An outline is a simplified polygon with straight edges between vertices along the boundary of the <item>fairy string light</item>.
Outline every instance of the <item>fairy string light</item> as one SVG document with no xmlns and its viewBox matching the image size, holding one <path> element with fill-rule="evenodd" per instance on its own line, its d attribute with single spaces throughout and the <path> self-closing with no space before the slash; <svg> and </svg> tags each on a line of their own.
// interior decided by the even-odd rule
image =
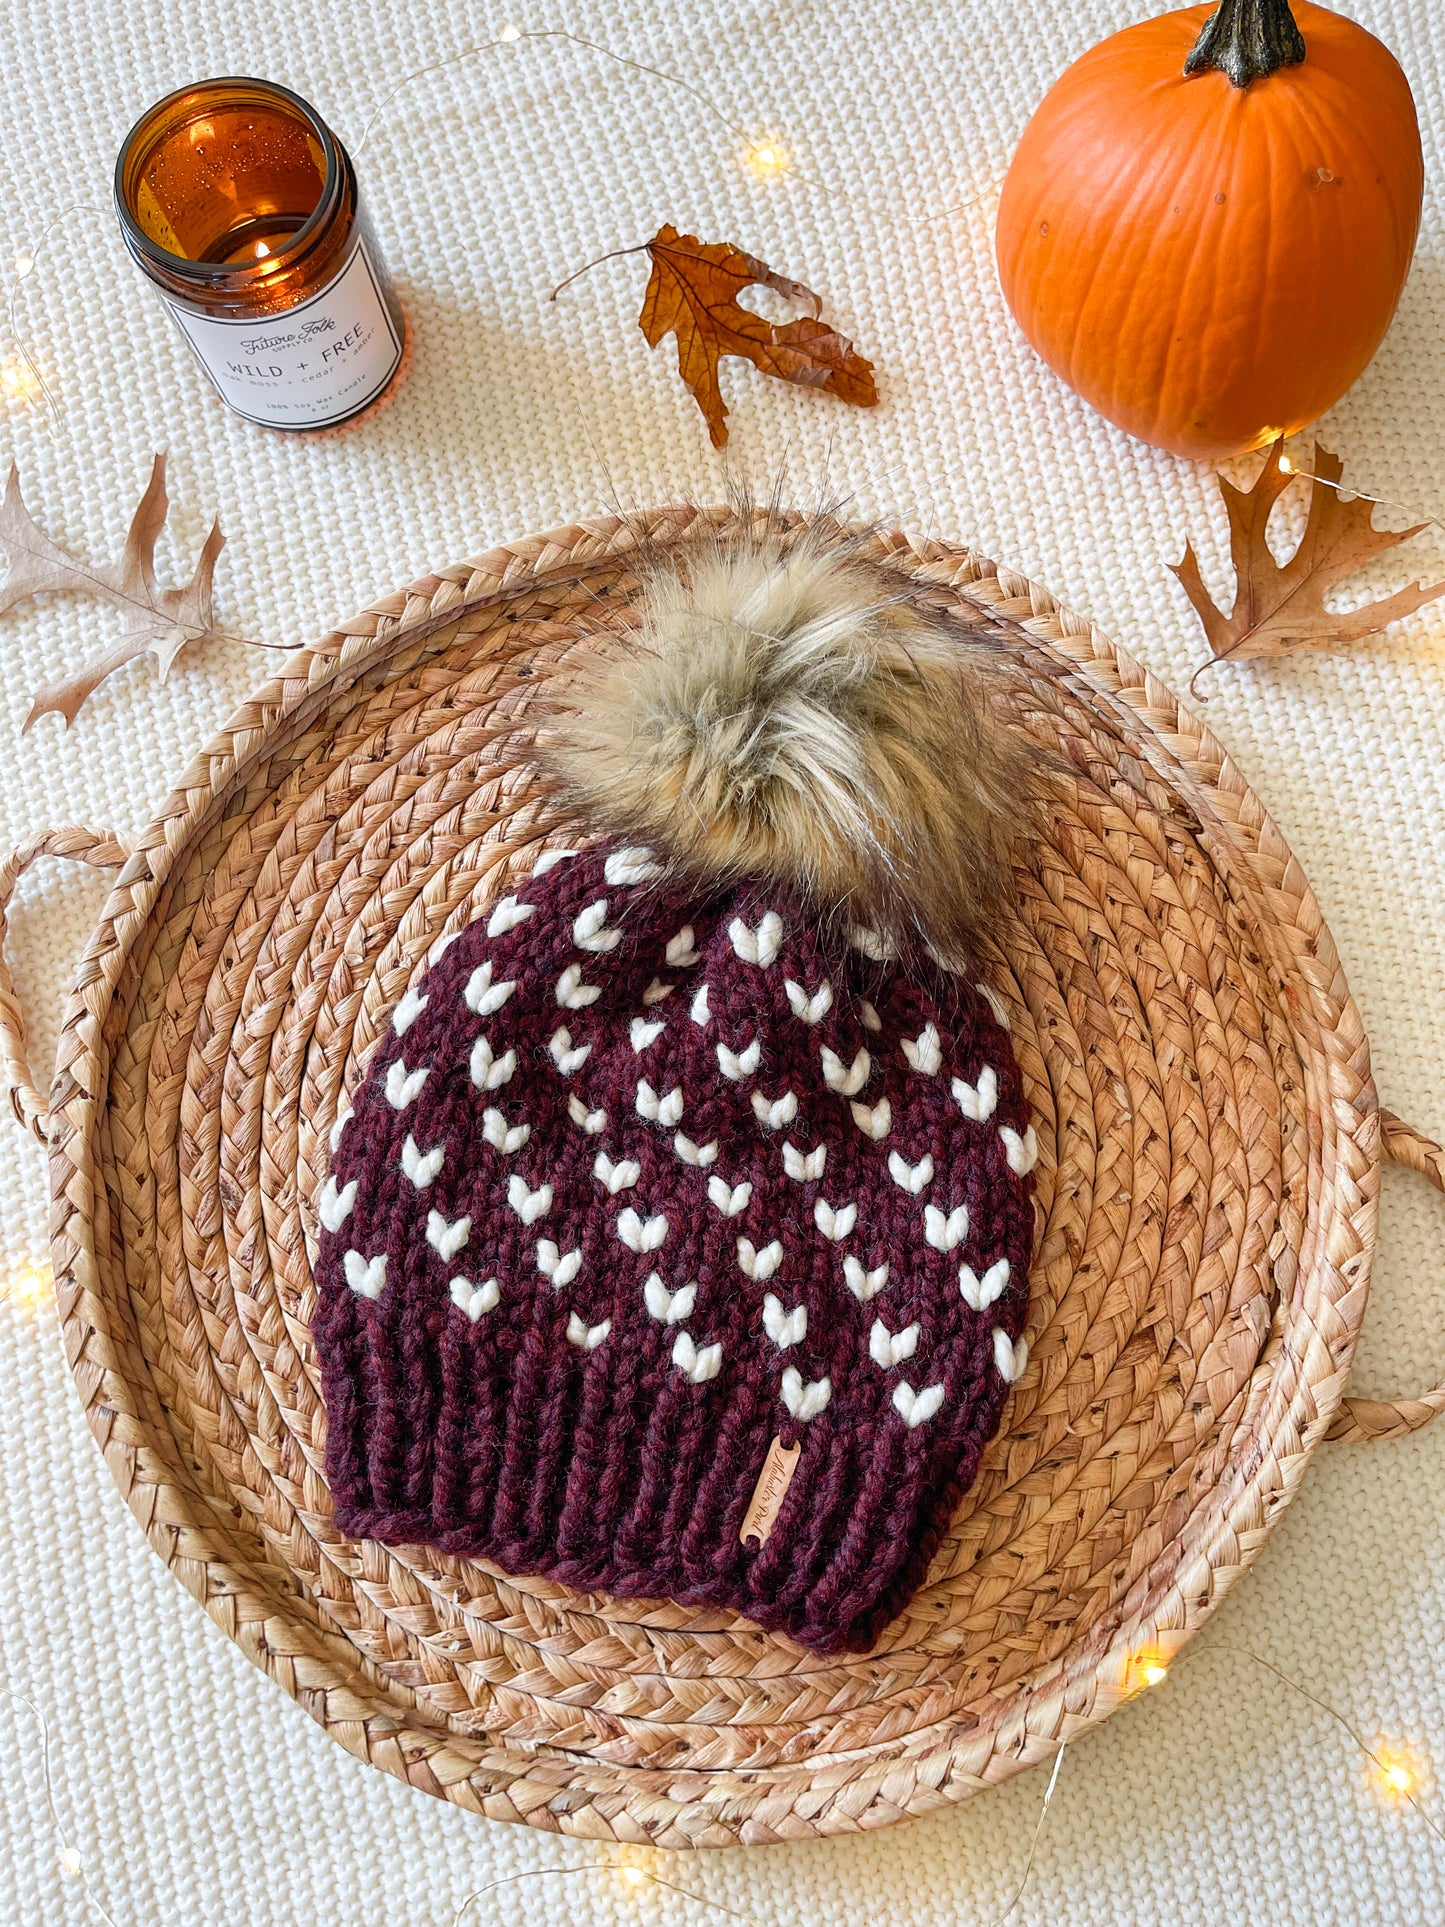
<svg viewBox="0 0 1445 1927">
<path fill-rule="evenodd" d="M 855 199 L 793 168 L 791 154 L 780 140 L 752 136 L 686 80 L 565 30 L 526 31 L 508 27 L 494 40 L 458 52 L 407 75 L 390 90 L 369 116 L 355 150 L 359 155 L 389 105 L 417 80 L 481 55 L 527 41 L 566 41 L 686 93 L 742 144 L 742 162 L 757 179 L 793 178 L 801 185 L 844 200 Z M 1327 1702 L 1248 1648 L 1214 1645 L 1186 1656 L 1195 1659 L 1210 1651 L 1234 1653 L 1266 1669 L 1284 1686 L 1329 1716 L 1377 1770 L 1382 1788 L 1417 1812 L 1434 1836 L 1445 1842 L 1445 1832 L 1415 1795 L 1420 1778 L 1407 1761 L 1369 1744 L 1350 1722 Z M 452 1927 L 465 1927 L 466 1913 L 493 1891 L 516 1882 L 544 1877 L 609 1876 L 639 1887 L 646 1883 L 690 1900 L 712 1912 L 757 1927 L 752 1917 L 674 1882 L 637 1863 L 609 1861 L 574 1867 L 537 1868 L 495 1880 L 467 1895 L 455 1915 Z M 53 422 L 60 421 L 56 401 L 40 369 L 20 340 L 17 324 L 18 295 L 52 233 L 74 214 L 106 214 L 96 205 L 78 201 L 51 220 L 31 247 L 17 259 L 7 301 L 10 332 L 21 360 L 43 396 Z M 114 1920 L 92 1888 L 78 1849 L 68 1840 L 57 1807 L 51 1769 L 49 1725 L 36 1702 L 8 1687 L 10 1697 L 29 1710 L 41 1727 L 44 1790 L 57 1840 L 61 1873 L 79 1880 L 99 1918 L 114 1927 Z M 1062 1744 L 1056 1752 L 1020 1882 L 992 1927 L 1001 1927 L 1017 1910 L 1034 1867 L 1067 1749 Z M 1441 527 L 1440 517 L 1419 515 L 1404 505 L 1296 467 L 1288 456 L 1279 456 L 1280 469 Z M 971 198 L 923 216 L 898 216 L 858 203 L 881 219 L 919 228 L 974 205 L 989 192 L 987 187 Z M 1139 1675 L 1147 1688 L 1162 1685 L 1172 1669 L 1158 1657 L 1142 1660 Z M 28 1303 L 29 1284 L 23 1290 L 13 1281 L 8 1296 L 17 1303 Z M 909 464 L 902 461 L 868 476 L 870 482 Z"/>
<path fill-rule="evenodd" d="M 522 29 L 508 22 L 493 39 L 458 50 L 406 73 L 379 101 L 364 124 L 353 151 L 359 157 L 389 106 L 416 82 L 470 60 L 532 42 L 564 42 L 686 94 L 735 139 L 740 162 L 757 180 L 770 181 L 786 177 L 842 203 L 859 209 L 883 223 L 917 230 L 972 208 L 998 190 L 999 180 L 991 181 L 974 193 L 928 213 L 911 215 L 877 205 L 795 168 L 793 155 L 778 135 L 751 133 L 685 77 L 617 52 L 597 41 L 565 29 Z M 33 392 L 44 396 L 52 434 L 60 425 L 60 410 L 36 360 L 25 345 L 18 328 L 17 301 L 21 284 L 34 270 L 40 252 L 50 235 L 73 215 L 82 213 L 107 216 L 108 210 L 92 203 L 74 202 L 57 214 L 17 259 L 8 295 L 8 324 L 17 357 L 9 375 L 0 365 L 0 387 L 13 399 L 28 400 Z"/>
<path fill-rule="evenodd" d="M 3 1689 L 11 1699 L 27 1709 L 40 1726 L 43 1793 L 58 1846 L 58 1865 L 63 1878 L 78 1879 L 92 1909 L 108 1927 L 117 1927 L 117 1923 L 96 1892 L 87 1874 L 80 1850 L 69 1838 L 58 1807 L 51 1763 L 51 1733 L 48 1720 L 39 1706 L 26 1695 L 6 1685 Z"/>
<path fill-rule="evenodd" d="M 20 333 L 17 318 L 17 304 L 21 285 L 34 270 L 39 255 L 50 236 L 74 214 L 83 213 L 102 215 L 107 211 L 92 203 L 76 202 L 66 207 L 49 222 L 36 240 L 17 257 L 8 292 L 8 329 L 17 357 L 37 390 L 43 395 L 49 412 L 51 432 L 60 426 L 59 411 L 54 397 L 38 365 L 27 349 Z"/>
<path fill-rule="evenodd" d="M 536 1868 L 498 1878 L 467 1894 L 454 1916 L 451 1927 L 464 1927 L 468 1911 L 490 1893 L 519 1882 L 551 1876 L 566 1878 L 586 1874 L 607 1874 L 638 1887 L 649 1884 L 689 1899 L 714 1913 L 745 1923 L 743 1927 L 761 1927 L 756 1919 L 710 1897 L 672 1882 L 637 1861 L 603 1861 L 572 1867 Z M 1002 1911 L 993 1917 L 986 1927 L 1003 1927 L 1016 1913 L 1032 1872 L 1068 1745 L 1062 1741 L 1057 1748 L 1021 1876 Z"/>
<path fill-rule="evenodd" d="M 584 1875 L 603 1875 L 622 1880 L 632 1886 L 653 1885 L 679 1895 L 715 1913 L 744 1923 L 746 1927 L 760 1927 L 755 1919 L 709 1897 L 681 1886 L 633 1862 L 601 1861 L 570 1867 L 548 1867 L 531 1869 L 498 1878 L 474 1890 L 465 1897 L 453 1917 L 452 1927 L 463 1927 L 467 1916 L 474 1906 L 488 1895 L 503 1888 L 536 1879 L 551 1877 L 566 1879 Z"/>
<path fill-rule="evenodd" d="M 1418 1797 L 1425 1780 L 1425 1762 L 1398 1749 L 1370 1745 L 1355 1725 L 1328 1701 L 1250 1648 L 1228 1643 L 1214 1642 L 1194 1648 L 1176 1661 L 1152 1646 L 1129 1655 L 1125 1668 L 1125 1692 L 1129 1696 L 1161 1687 L 1185 1663 L 1223 1654 L 1246 1660 L 1270 1673 L 1282 1686 L 1332 1719 L 1375 1770 L 1380 1790 L 1393 1802 L 1405 1803 L 1419 1816 L 1434 1837 L 1445 1844 L 1445 1830 Z M 763 1927 L 756 1918 L 659 1874 L 637 1859 L 618 1858 L 576 1865 L 533 1868 L 492 1880 L 466 1894 L 453 1914 L 450 1927 L 467 1927 L 467 1917 L 486 1896 L 519 1883 L 548 1878 L 607 1877 L 637 1888 L 656 1887 L 748 1927 Z M 51 1762 L 51 1730 L 43 1711 L 30 1697 L 6 1685 L 8 1697 L 27 1709 L 41 1728 L 42 1787 L 58 1846 L 57 1862 L 63 1878 L 78 1879 L 95 1914 L 108 1927 L 119 1927 L 90 1882 L 80 1850 L 70 1839 L 59 1811 Z M 1002 1927 L 1015 1916 L 1034 1869 L 1069 1742 L 1062 1740 L 1056 1750 L 1021 1875 L 1002 1911 L 987 1926 Z"/>
<path fill-rule="evenodd" d="M 1128 1670 L 1135 1692 L 1162 1685 L 1178 1666 L 1223 1653 L 1243 1658 L 1267 1671 L 1289 1691 L 1326 1715 L 1344 1732 L 1365 1759 L 1376 1769 L 1379 1786 L 1390 1798 L 1407 1802 L 1434 1836 L 1445 1845 L 1445 1829 L 1431 1814 L 1416 1795 L 1423 1777 L 1418 1767 L 1403 1753 L 1392 1748 L 1372 1747 L 1350 1720 L 1329 1703 L 1267 1659 L 1248 1648 L 1225 1642 L 1214 1642 L 1191 1650 L 1172 1664 L 1152 1648 L 1131 1657 Z"/>
<path fill-rule="evenodd" d="M 1445 528 L 1445 521 L 1439 516 L 1386 497 L 1371 493 L 1351 483 L 1326 477 L 1296 464 L 1287 454 L 1281 453 L 1278 458 L 1278 468 L 1281 473 L 1333 489 L 1337 493 L 1346 495 L 1385 507 L 1407 517 L 1411 521 L 1438 528 Z"/>
<path fill-rule="evenodd" d="M 467 1914 L 489 1894 L 520 1883 L 543 1878 L 571 1879 L 581 1876 L 607 1876 L 634 1887 L 652 1886 L 698 1904 L 713 1914 L 743 1923 L 743 1927 L 762 1927 L 756 1918 L 662 1876 L 637 1860 L 620 1859 L 590 1862 L 570 1867 L 541 1867 L 499 1877 L 467 1893 L 452 1917 L 451 1927 L 465 1927 Z M 58 1863 L 63 1878 L 78 1878 L 93 1909 L 106 1927 L 118 1927 L 89 1880 L 79 1848 L 70 1840 L 59 1811 L 51 1763 L 51 1734 L 47 1717 L 31 1698 L 7 1686 L 4 1691 L 33 1715 L 41 1730 L 42 1788 L 59 1848 Z M 1068 1743 L 1062 1741 L 1056 1752 L 1022 1873 L 1004 1909 L 987 1926 L 1003 1927 L 1016 1913 L 1033 1870 Z"/>
<path fill-rule="evenodd" d="M 0 1303 L 10 1302 L 27 1311 L 36 1309 L 53 1294 L 53 1277 L 49 1265 L 27 1259 L 0 1292 Z"/>
<path fill-rule="evenodd" d="M 1445 1829 L 1424 1806 L 1415 1793 L 1421 1777 L 1403 1756 L 1390 1750 L 1372 1747 L 1345 1715 L 1265 1658 L 1244 1647 L 1214 1642 L 1190 1656 L 1203 1658 L 1214 1652 L 1231 1653 L 1265 1669 L 1290 1691 L 1325 1713 L 1349 1738 L 1361 1753 L 1377 1770 L 1381 1787 L 1389 1796 L 1406 1802 L 1438 1840 L 1445 1844 Z"/>
<path fill-rule="evenodd" d="M 564 29 L 522 29 L 508 22 L 493 39 L 454 51 L 403 76 L 373 109 L 353 150 L 359 156 L 387 108 L 417 81 L 479 57 L 530 42 L 566 42 L 590 52 L 610 62 L 684 92 L 739 143 L 741 163 L 759 180 L 772 180 L 788 174 L 801 185 L 865 211 L 886 224 L 922 228 L 975 205 L 1001 184 L 992 181 L 973 195 L 923 215 L 901 215 L 894 209 L 880 208 L 825 181 L 795 170 L 791 153 L 779 137 L 751 132 L 732 118 L 699 88 L 679 75 L 625 55 L 587 37 Z"/>
</svg>

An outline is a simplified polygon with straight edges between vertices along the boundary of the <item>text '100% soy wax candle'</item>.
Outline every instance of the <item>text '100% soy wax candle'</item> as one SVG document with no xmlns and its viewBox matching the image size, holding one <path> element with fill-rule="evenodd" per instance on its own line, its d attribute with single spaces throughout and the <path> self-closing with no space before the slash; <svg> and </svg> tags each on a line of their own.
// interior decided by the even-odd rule
<svg viewBox="0 0 1445 1927">
<path fill-rule="evenodd" d="M 354 167 L 344 147 L 310 106 L 285 87 L 253 79 L 221 77 L 178 90 L 152 107 L 130 131 L 116 165 L 115 196 L 123 237 L 134 259 L 157 289 L 223 401 L 248 421 L 286 431 L 327 429 L 362 412 L 386 390 L 402 364 L 405 322 L 359 201 Z"/>
</svg>

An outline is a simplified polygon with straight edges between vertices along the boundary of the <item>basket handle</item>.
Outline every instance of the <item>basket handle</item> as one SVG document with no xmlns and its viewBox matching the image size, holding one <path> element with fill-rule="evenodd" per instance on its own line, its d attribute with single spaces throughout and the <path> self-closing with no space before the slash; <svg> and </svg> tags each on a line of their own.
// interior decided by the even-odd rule
<svg viewBox="0 0 1445 1927">
<path fill-rule="evenodd" d="M 25 1027 L 4 953 L 8 908 L 17 882 L 26 869 L 41 855 L 69 858 L 102 869 L 120 868 L 131 854 L 130 847 L 113 832 L 81 827 L 64 827 L 37 832 L 17 845 L 0 868 L 0 1086 L 19 1122 L 43 1144 L 48 1144 L 49 1108 L 34 1082 L 28 1059 Z"/>
<path fill-rule="evenodd" d="M 1335 1441 L 1366 1442 L 1404 1436 L 1425 1427 L 1445 1406 L 1445 1386 L 1437 1387 L 1414 1399 L 1378 1400 L 1345 1397 L 1326 1435 Z M 1445 1149 L 1381 1106 L 1382 1153 L 1386 1159 L 1420 1173 L 1439 1190 L 1445 1193 Z"/>
</svg>

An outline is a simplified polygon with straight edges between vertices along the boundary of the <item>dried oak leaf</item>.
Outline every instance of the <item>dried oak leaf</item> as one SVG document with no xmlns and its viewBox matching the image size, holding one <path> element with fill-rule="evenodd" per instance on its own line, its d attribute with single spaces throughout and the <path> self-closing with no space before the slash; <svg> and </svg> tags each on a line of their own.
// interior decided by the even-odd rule
<svg viewBox="0 0 1445 1927">
<path fill-rule="evenodd" d="M 656 348 L 670 332 L 677 338 L 679 373 L 702 409 L 714 447 L 727 444 L 726 410 L 718 380 L 718 362 L 725 354 L 745 358 L 761 371 L 793 384 L 827 390 L 852 405 L 869 408 L 878 402 L 871 364 L 856 353 L 851 343 L 821 320 L 822 299 L 805 285 L 778 275 L 762 261 L 727 244 L 705 244 L 665 223 L 646 248 L 652 267 L 638 323 L 650 346 Z M 777 326 L 740 305 L 737 296 L 749 285 L 762 285 L 812 313 Z"/>
<path fill-rule="evenodd" d="M 212 525 L 185 589 L 159 587 L 155 577 L 154 548 L 168 513 L 164 454 L 156 454 L 149 483 L 134 514 L 119 561 L 95 567 L 76 559 L 42 532 L 22 502 L 18 471 L 12 463 L 0 511 L 0 546 L 9 566 L 0 592 L 0 615 L 27 597 L 52 590 L 89 589 L 122 610 L 127 619 L 123 634 L 102 657 L 64 680 L 44 687 L 34 696 L 22 735 L 45 713 L 61 713 L 67 728 L 89 696 L 107 676 L 144 653 L 154 654 L 163 680 L 178 652 L 188 644 L 233 639 L 215 626 L 212 600 L 214 567 L 224 542 L 218 523 Z"/>
<path fill-rule="evenodd" d="M 1424 523 L 1399 531 L 1382 531 L 1373 526 L 1373 504 L 1363 496 L 1344 501 L 1335 486 L 1343 475 L 1341 459 L 1316 444 L 1313 454 L 1309 507 L 1305 529 L 1295 552 L 1284 565 L 1277 564 L 1265 539 L 1270 513 L 1295 473 L 1280 467 L 1282 436 L 1272 445 L 1258 478 L 1247 492 L 1218 477 L 1229 520 L 1237 591 L 1231 611 L 1225 616 L 1204 587 L 1195 553 L 1188 541 L 1180 564 L 1171 566 L 1202 621 L 1214 660 L 1278 657 L 1301 649 L 1335 647 L 1370 635 L 1445 593 L 1445 582 L 1410 586 L 1346 614 L 1326 609 L 1324 596 L 1376 555 L 1404 543 L 1429 525 Z"/>
</svg>

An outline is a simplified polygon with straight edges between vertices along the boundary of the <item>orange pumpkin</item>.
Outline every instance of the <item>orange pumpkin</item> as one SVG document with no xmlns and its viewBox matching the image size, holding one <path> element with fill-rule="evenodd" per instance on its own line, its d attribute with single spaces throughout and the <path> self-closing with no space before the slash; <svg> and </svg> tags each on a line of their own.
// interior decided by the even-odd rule
<svg viewBox="0 0 1445 1927">
<path fill-rule="evenodd" d="M 1185 456 L 1213 459 L 1259 447 L 1316 419 L 1348 389 L 1371 359 L 1392 317 L 1411 261 L 1422 199 L 1423 163 L 1410 85 L 1390 52 L 1360 25 L 1302 0 L 1225 0 L 1165 14 L 1117 33 L 1081 56 L 1049 92 L 1026 128 L 1004 183 L 997 224 L 997 257 L 1004 293 L 1024 333 L 1046 362 L 1104 416 L 1144 441 Z"/>
</svg>

